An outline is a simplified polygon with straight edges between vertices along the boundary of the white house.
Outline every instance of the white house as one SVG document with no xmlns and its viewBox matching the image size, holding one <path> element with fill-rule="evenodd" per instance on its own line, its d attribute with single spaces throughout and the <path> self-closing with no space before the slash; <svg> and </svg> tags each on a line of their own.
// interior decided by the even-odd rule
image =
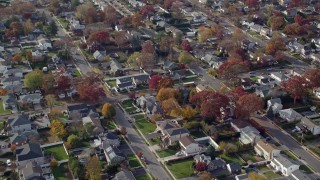
<svg viewBox="0 0 320 180">
<path fill-rule="evenodd" d="M 292 174 L 294 171 L 299 169 L 299 165 L 296 164 L 292 162 L 287 158 L 279 154 L 279 155 L 273 158 L 270 164 L 275 170 L 281 172 L 284 176 L 288 176 Z"/>
<path fill-rule="evenodd" d="M 307 128 L 313 135 L 319 135 L 320 133 L 320 127 L 314 122 L 308 118 L 307 117 L 303 117 L 301 120 L 301 124 Z"/>
<path fill-rule="evenodd" d="M 310 176 L 304 173 L 300 171 L 302 170 L 295 170 L 288 178 L 291 180 L 313 180 L 309 177 Z"/>
<path fill-rule="evenodd" d="M 320 99 L 320 87 L 318 88 L 313 89 L 313 92 L 316 97 Z"/>
<path fill-rule="evenodd" d="M 254 144 L 260 140 L 261 139 L 260 132 L 255 128 L 251 126 L 247 126 L 247 127 L 240 129 L 240 137 L 239 139 L 241 143 L 246 144 Z"/>
<path fill-rule="evenodd" d="M 272 144 L 270 144 L 266 142 L 263 140 L 259 140 L 255 146 L 254 147 L 255 152 L 260 156 L 264 157 L 266 160 L 270 160 L 274 158 L 276 156 L 280 154 L 280 150 L 279 150 Z"/>
<path fill-rule="evenodd" d="M 279 112 L 279 116 L 284 120 L 288 121 L 289 122 L 298 121 L 302 119 L 303 117 L 302 115 L 291 108 L 287 109 L 281 110 Z"/>
<path fill-rule="evenodd" d="M 28 115 L 24 114 L 22 114 L 20 115 L 8 117 L 8 125 L 7 129 L 9 133 L 19 132 L 26 131 L 30 131 L 31 129 L 31 121 L 29 119 Z"/>
<path fill-rule="evenodd" d="M 52 44 L 49 39 L 48 39 L 45 37 L 41 37 L 39 38 L 38 39 L 38 45 L 41 50 L 49 50 L 47 49 L 52 48 Z"/>
<path fill-rule="evenodd" d="M 267 111 L 272 111 L 273 114 L 279 113 L 279 112 L 283 107 L 282 102 L 280 98 L 273 98 L 275 99 L 271 99 L 267 101 Z"/>
<path fill-rule="evenodd" d="M 202 150 L 202 147 L 190 136 L 186 136 L 182 137 L 179 141 L 179 143 L 181 147 L 181 151 L 187 156 L 195 154 L 199 154 Z"/>
<path fill-rule="evenodd" d="M 273 72 L 270 74 L 270 78 L 271 77 L 277 81 L 279 83 L 280 83 L 289 79 L 288 75 L 284 74 L 280 72 Z"/>
</svg>

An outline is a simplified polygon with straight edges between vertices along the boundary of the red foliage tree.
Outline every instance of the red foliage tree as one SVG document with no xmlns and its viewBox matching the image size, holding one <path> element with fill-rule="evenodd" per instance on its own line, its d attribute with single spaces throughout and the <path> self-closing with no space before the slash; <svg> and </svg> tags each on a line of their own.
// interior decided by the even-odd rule
<svg viewBox="0 0 320 180">
<path fill-rule="evenodd" d="M 162 78 L 162 77 L 158 75 L 155 75 L 151 76 L 151 77 L 149 81 L 149 89 L 154 90 L 158 89 L 158 86 L 159 82 Z"/>
<path fill-rule="evenodd" d="M 158 88 L 157 86 L 158 89 L 165 88 L 172 88 L 174 86 L 174 82 L 172 78 L 168 77 L 164 77 L 161 79 L 160 80 L 158 84 Z"/>
<path fill-rule="evenodd" d="M 247 62 L 243 61 L 236 60 L 234 61 L 228 60 L 228 61 L 224 63 L 219 67 L 218 72 L 220 77 L 227 79 L 231 79 L 237 76 L 238 74 L 243 73 L 249 71 L 249 66 Z"/>
<path fill-rule="evenodd" d="M 164 0 L 164 3 L 163 4 L 165 9 L 170 9 L 174 1 L 175 0 Z"/>
<path fill-rule="evenodd" d="M 300 15 L 301 14 L 296 14 L 294 18 L 295 23 L 297 23 L 301 26 L 307 23 L 307 20 Z"/>
<path fill-rule="evenodd" d="M 143 53 L 147 53 L 154 54 L 155 53 L 155 49 L 152 42 L 150 41 L 146 41 L 142 46 L 142 48 L 141 52 Z"/>
<path fill-rule="evenodd" d="M 195 169 L 199 172 L 206 171 L 207 169 L 207 164 L 203 162 L 198 162 L 197 164 L 196 162 Z"/>
<path fill-rule="evenodd" d="M 246 95 L 249 93 L 245 91 L 244 91 L 242 87 L 240 86 L 237 87 L 233 90 L 228 93 L 232 98 L 232 99 L 237 100 L 241 97 L 241 96 Z"/>
<path fill-rule="evenodd" d="M 318 69 L 313 69 L 309 70 L 303 75 L 308 83 L 308 87 L 313 88 L 315 88 L 320 87 L 320 70 Z"/>
<path fill-rule="evenodd" d="M 123 17 L 122 19 L 120 19 L 119 23 L 127 28 L 132 26 L 132 21 L 131 17 L 127 16 Z"/>
<path fill-rule="evenodd" d="M 101 44 L 106 42 L 109 38 L 109 36 L 108 32 L 101 31 L 99 32 L 95 32 L 91 34 L 90 35 L 88 39 L 88 42 L 93 43 L 93 42 Z"/>
<path fill-rule="evenodd" d="M 200 106 L 201 116 L 208 119 L 219 118 L 221 115 L 220 108 L 223 107 L 227 107 L 229 104 L 229 98 L 226 96 L 222 94 L 215 92 L 203 91 L 201 92 L 196 94 L 190 97 L 190 103 L 194 104 L 195 105 L 199 108 Z"/>
<path fill-rule="evenodd" d="M 144 17 L 146 17 L 154 13 L 155 11 L 153 6 L 151 5 L 147 5 L 143 6 L 140 10 L 140 14 Z"/>
<path fill-rule="evenodd" d="M 99 99 L 100 98 L 105 96 L 105 94 L 104 90 L 101 86 L 96 83 L 92 84 L 88 83 L 82 83 L 77 85 L 77 90 L 81 99 L 86 101 L 93 102 L 97 102 Z"/>
<path fill-rule="evenodd" d="M 189 52 L 192 51 L 192 48 L 189 41 L 187 40 L 183 40 L 180 46 L 181 46 L 182 49 Z"/>
<path fill-rule="evenodd" d="M 259 97 L 255 94 L 248 94 L 241 96 L 237 101 L 236 112 L 236 116 L 239 118 L 249 118 L 251 113 L 258 111 L 263 109 L 264 105 L 264 103 L 263 99 Z"/>
<path fill-rule="evenodd" d="M 307 95 L 308 84 L 307 80 L 303 77 L 298 76 L 294 76 L 292 77 L 286 81 L 282 82 L 281 86 L 283 90 L 284 90 L 289 93 L 294 100 L 294 103 L 296 103 L 296 100 L 299 99 L 300 99 Z"/>
<path fill-rule="evenodd" d="M 60 90 L 65 90 L 69 88 L 71 84 L 71 79 L 67 76 L 59 76 L 57 79 L 57 88 Z"/>
<path fill-rule="evenodd" d="M 251 8 L 257 7 L 259 4 L 258 0 L 246 0 L 246 4 Z"/>
</svg>

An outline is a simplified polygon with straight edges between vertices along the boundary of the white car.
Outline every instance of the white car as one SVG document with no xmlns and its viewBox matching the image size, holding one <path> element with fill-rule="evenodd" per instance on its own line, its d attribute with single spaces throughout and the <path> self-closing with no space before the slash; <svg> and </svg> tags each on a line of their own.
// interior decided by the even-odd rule
<svg viewBox="0 0 320 180">
<path fill-rule="evenodd" d="M 8 166 L 11 166 L 12 164 L 11 160 L 9 158 L 6 163 L 7 163 Z"/>
</svg>

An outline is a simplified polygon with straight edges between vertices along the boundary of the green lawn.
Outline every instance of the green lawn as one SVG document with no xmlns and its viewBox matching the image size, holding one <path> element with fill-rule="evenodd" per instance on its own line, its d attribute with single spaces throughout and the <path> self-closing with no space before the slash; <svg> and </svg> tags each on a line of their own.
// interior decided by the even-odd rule
<svg viewBox="0 0 320 180">
<path fill-rule="evenodd" d="M 0 123 L 0 128 L 1 130 L 4 126 L 4 122 L 2 120 Z"/>
<path fill-rule="evenodd" d="M 102 123 L 104 127 L 105 127 L 110 130 L 115 129 L 116 129 L 116 126 L 114 122 L 110 120 L 108 120 L 104 123 Z M 104 122 L 103 120 L 102 122 Z"/>
<path fill-rule="evenodd" d="M 144 134 L 146 134 L 154 132 L 156 128 L 156 125 L 155 124 L 150 122 L 145 119 L 141 119 L 135 122 L 135 123 L 138 129 Z"/>
<path fill-rule="evenodd" d="M 201 131 L 195 131 L 190 133 L 191 136 L 196 139 L 199 138 L 206 137 L 207 135 L 202 132 L 204 131 L 199 130 Z"/>
<path fill-rule="evenodd" d="M 77 77 L 81 77 L 81 75 L 79 71 L 80 70 L 75 70 L 74 72 L 74 76 Z"/>
<path fill-rule="evenodd" d="M 126 111 L 129 113 L 129 112 L 133 112 L 137 110 L 136 109 L 133 105 L 132 103 L 134 102 L 131 100 L 126 100 L 121 103 L 122 106 L 125 110 Z"/>
<path fill-rule="evenodd" d="M 162 158 L 174 155 L 176 154 L 176 151 L 169 149 L 164 149 L 166 150 L 157 151 L 158 156 L 161 158 Z"/>
<path fill-rule="evenodd" d="M 258 170 L 262 172 L 270 171 L 271 170 L 267 167 L 265 166 L 262 166 L 258 167 Z"/>
<path fill-rule="evenodd" d="M 56 180 L 67 180 L 66 174 L 68 171 L 67 165 L 65 164 L 66 165 L 61 165 L 57 167 L 52 169 L 52 172 Z"/>
<path fill-rule="evenodd" d="M 141 175 L 143 176 L 138 176 L 134 178 L 137 180 L 150 180 L 150 179 L 148 175 Z"/>
<path fill-rule="evenodd" d="M 288 150 L 281 151 L 281 154 L 285 154 L 286 155 L 290 158 L 294 160 L 298 160 L 298 158 L 289 150 Z"/>
<path fill-rule="evenodd" d="M 178 161 L 171 163 L 167 164 L 167 166 L 168 168 L 175 177 L 175 178 L 179 179 L 191 176 L 193 174 L 194 170 L 192 166 L 193 160 L 194 159 L 189 159 L 187 160 Z"/>
<path fill-rule="evenodd" d="M 133 116 L 134 119 L 137 120 L 145 119 L 145 115 L 141 114 Z"/>
<path fill-rule="evenodd" d="M 52 146 L 44 148 L 45 155 L 46 154 L 52 154 L 57 161 L 68 159 L 68 156 L 65 151 L 63 145 L 54 145 L 56 146 Z"/>
<path fill-rule="evenodd" d="M 150 144 L 153 145 L 157 145 L 161 143 L 161 141 L 159 137 L 158 138 L 152 139 L 149 140 Z"/>
<path fill-rule="evenodd" d="M 43 62 L 34 62 L 36 63 L 32 63 L 31 66 L 33 69 L 38 69 L 42 70 L 43 67 L 47 67 L 48 66 L 47 63 Z"/>
<path fill-rule="evenodd" d="M 48 57 L 52 57 L 58 53 L 53 52 L 49 52 L 48 55 Z"/>
<path fill-rule="evenodd" d="M 181 81 L 184 83 L 196 81 L 200 78 L 197 77 L 192 77 L 194 78 L 186 78 Z"/>
<path fill-rule="evenodd" d="M 90 147 L 90 143 L 86 141 L 80 141 L 78 145 L 78 147 Z"/>
<path fill-rule="evenodd" d="M 264 175 L 269 179 L 274 179 L 282 177 L 280 174 L 275 173 L 272 171 L 266 171 L 268 172 L 264 172 L 263 175 Z"/>
<path fill-rule="evenodd" d="M 246 161 L 252 160 L 250 161 L 255 162 L 257 161 L 255 157 L 255 155 L 253 151 L 248 151 L 240 153 L 239 152 L 239 156 Z"/>
<path fill-rule="evenodd" d="M 0 115 L 12 114 L 11 113 L 11 111 L 9 110 L 4 110 L 3 103 L 4 102 L 0 101 Z"/>
<path fill-rule="evenodd" d="M 227 155 L 221 154 L 219 157 L 223 159 L 228 163 L 232 163 L 237 162 L 241 165 L 245 165 L 244 164 L 239 158 L 234 155 L 229 155 L 231 156 Z"/>
<path fill-rule="evenodd" d="M 307 174 L 312 174 L 313 173 L 311 169 L 305 165 L 300 165 L 299 169 L 306 173 Z"/>
<path fill-rule="evenodd" d="M 110 87 L 115 87 L 116 85 L 116 80 L 110 80 L 106 82 Z"/>
<path fill-rule="evenodd" d="M 58 19 L 61 24 L 63 28 L 68 29 L 68 25 L 69 25 L 68 21 L 62 18 L 58 18 Z"/>
<path fill-rule="evenodd" d="M 134 168 L 139 167 L 141 167 L 141 164 L 140 163 L 134 154 L 130 155 L 128 155 L 128 158 L 130 167 Z"/>
</svg>

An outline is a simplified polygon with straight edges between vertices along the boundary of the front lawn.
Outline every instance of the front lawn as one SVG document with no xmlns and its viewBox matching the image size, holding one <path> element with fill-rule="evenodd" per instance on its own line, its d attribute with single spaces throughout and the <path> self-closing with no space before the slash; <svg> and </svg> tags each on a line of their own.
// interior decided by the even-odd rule
<svg viewBox="0 0 320 180">
<path fill-rule="evenodd" d="M 141 167 L 141 164 L 140 163 L 134 154 L 130 155 L 128 155 L 129 164 L 131 168 L 134 168 Z"/>
<path fill-rule="evenodd" d="M 116 124 L 111 120 L 103 120 L 102 123 L 103 126 L 109 130 L 117 129 L 116 128 Z"/>
<path fill-rule="evenodd" d="M 133 101 L 131 100 L 124 100 L 121 104 L 123 108 L 124 108 L 126 112 L 131 113 L 129 112 L 133 112 L 137 110 L 136 107 L 133 106 Z"/>
<path fill-rule="evenodd" d="M 269 179 L 274 179 L 282 177 L 280 174 L 275 173 L 272 171 L 266 171 L 268 172 L 264 172 L 263 175 L 267 177 Z"/>
<path fill-rule="evenodd" d="M 149 140 L 151 145 L 157 145 L 161 143 L 161 141 L 160 137 L 156 138 L 153 138 Z"/>
<path fill-rule="evenodd" d="M 111 88 L 116 86 L 116 80 L 110 80 L 106 82 Z"/>
<path fill-rule="evenodd" d="M 68 173 L 68 169 L 66 163 L 65 165 L 61 165 L 55 168 L 52 168 L 52 172 L 54 177 L 55 177 L 56 180 L 66 180 L 68 179 L 66 174 Z"/>
<path fill-rule="evenodd" d="M 12 113 L 11 112 L 10 110 L 4 110 L 3 103 L 4 102 L 0 101 L 0 115 L 4 115 Z"/>
<path fill-rule="evenodd" d="M 145 119 L 141 119 L 135 122 L 135 123 L 137 127 L 141 132 L 141 133 L 146 134 L 154 132 L 156 128 L 156 125 L 155 124 L 150 122 Z"/>
<path fill-rule="evenodd" d="M 221 154 L 219 157 L 223 159 L 228 163 L 233 163 L 237 162 L 241 165 L 242 165 L 246 164 L 239 159 L 239 158 L 234 155 L 229 155 Z"/>
<path fill-rule="evenodd" d="M 75 77 L 81 77 L 81 72 L 80 74 L 79 70 L 74 70 L 74 73 L 73 73 Z"/>
<path fill-rule="evenodd" d="M 137 180 L 150 180 L 150 179 L 148 175 L 141 175 L 143 176 L 138 176 L 134 178 Z"/>
<path fill-rule="evenodd" d="M 294 160 L 298 160 L 298 158 L 289 150 L 288 150 L 281 151 L 281 154 L 285 154 L 286 155 L 290 158 Z"/>
<path fill-rule="evenodd" d="M 67 155 L 63 146 L 64 145 L 54 145 L 56 146 L 52 146 L 44 148 L 45 155 L 46 154 L 52 154 L 57 161 L 68 159 L 68 155 Z"/>
<path fill-rule="evenodd" d="M 174 155 L 176 154 L 176 151 L 169 149 L 164 149 L 166 150 L 157 151 L 158 156 L 161 158 L 162 158 Z"/>
<path fill-rule="evenodd" d="M 175 161 L 177 162 L 167 163 L 167 166 L 168 168 L 175 177 L 175 178 L 179 179 L 187 177 L 189 177 L 193 174 L 194 170 L 192 166 L 193 162 L 193 159 L 187 159 L 189 160 Z"/>
</svg>

